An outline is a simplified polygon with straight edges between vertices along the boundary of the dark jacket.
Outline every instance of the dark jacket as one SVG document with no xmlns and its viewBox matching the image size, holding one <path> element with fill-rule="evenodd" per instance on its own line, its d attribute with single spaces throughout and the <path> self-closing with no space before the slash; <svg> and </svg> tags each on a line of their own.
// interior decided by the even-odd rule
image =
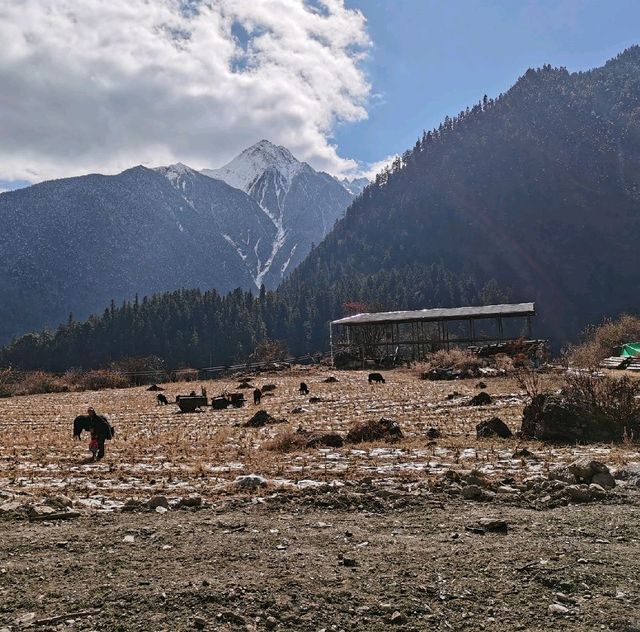
<svg viewBox="0 0 640 632">
<path fill-rule="evenodd" d="M 97 439 L 111 439 L 113 436 L 113 429 L 105 417 L 97 414 L 95 415 L 89 416 L 89 418 Z"/>
</svg>

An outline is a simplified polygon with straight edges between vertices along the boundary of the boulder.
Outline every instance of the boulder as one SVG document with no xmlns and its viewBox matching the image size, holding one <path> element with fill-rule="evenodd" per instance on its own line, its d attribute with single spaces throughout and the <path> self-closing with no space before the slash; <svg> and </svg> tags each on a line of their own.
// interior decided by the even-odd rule
<svg viewBox="0 0 640 632">
<path fill-rule="evenodd" d="M 442 436 L 441 432 L 438 428 L 432 427 L 430 427 L 426 432 L 426 434 L 427 438 L 432 439 L 436 439 L 441 437 Z"/>
<path fill-rule="evenodd" d="M 471 398 L 468 405 L 473 406 L 481 406 L 488 405 L 492 403 L 492 399 L 490 395 L 485 391 L 481 391 L 481 392 Z"/>
<path fill-rule="evenodd" d="M 626 432 L 622 423 L 615 423 L 598 412 L 593 410 L 586 404 L 575 400 L 569 401 L 561 395 L 553 394 L 541 394 L 534 397 L 530 403 L 524 408 L 521 432 L 524 437 L 545 441 L 560 443 L 591 442 L 621 442 L 624 438 Z"/>
<path fill-rule="evenodd" d="M 513 436 L 511 431 L 505 423 L 498 417 L 493 417 L 479 423 L 476 428 L 477 439 L 483 438 L 496 437 L 507 439 Z"/>
<path fill-rule="evenodd" d="M 396 441 L 403 438 L 403 434 L 397 422 L 383 417 L 377 421 L 371 421 L 356 425 L 350 429 L 346 437 L 347 443 L 357 443 L 382 440 L 389 441 Z"/>
</svg>

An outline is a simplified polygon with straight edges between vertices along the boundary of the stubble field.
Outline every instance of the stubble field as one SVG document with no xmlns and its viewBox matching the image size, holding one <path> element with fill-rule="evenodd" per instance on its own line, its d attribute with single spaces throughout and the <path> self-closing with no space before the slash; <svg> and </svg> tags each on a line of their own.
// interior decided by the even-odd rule
<svg viewBox="0 0 640 632">
<path fill-rule="evenodd" d="M 478 381 L 426 382 L 409 369 L 386 372 L 387 384 L 368 385 L 365 373 L 299 367 L 285 372 L 249 377 L 254 385 L 276 384 L 273 394 L 239 409 L 180 414 L 176 405 L 156 406 L 156 395 L 144 388 L 18 397 L 0 400 L 0 503 L 16 503 L 21 508 L 0 514 L 0 625 L 14 629 L 37 624 L 38 629 L 119 630 L 246 629 L 325 630 L 457 630 L 638 629 L 637 548 L 640 537 L 637 489 L 622 482 L 596 502 L 575 504 L 549 481 L 556 469 L 583 456 L 605 462 L 612 471 L 637 468 L 640 458 L 636 445 L 551 446 L 515 440 L 476 440 L 475 425 L 497 415 L 514 431 L 518 430 L 526 397 L 511 378 L 484 379 L 494 402 L 487 406 L 467 406 Z M 348 444 L 341 448 L 275 449 L 274 438 L 298 430 L 345 433 L 356 423 L 385 417 L 397 420 L 405 437 L 397 443 Z M 106 415 L 117 430 L 102 463 L 86 463 L 88 438 L 73 442 L 71 422 L 89 406 Z M 238 378 L 205 382 L 163 385 L 169 401 L 203 385 L 210 396 L 237 389 Z M 65 507 L 81 514 L 70 520 L 34 519 L 34 507 Z M 259 409 L 288 422 L 255 429 L 241 426 Z M 235 482 L 238 476 L 258 474 L 266 484 L 248 489 Z M 146 501 L 163 495 L 168 505 L 148 510 Z M 482 526 L 488 519 L 505 521 L 495 532 Z M 178 508 L 181 500 L 197 497 L 202 505 Z M 472 483 L 483 491 L 475 497 L 460 492 Z M 557 388 L 558 377 L 543 376 L 545 389 Z M 297 393 L 301 380 L 310 386 L 308 397 Z M 425 432 L 436 427 L 443 436 L 432 441 Z M 323 381 L 335 374 L 337 383 Z"/>
</svg>

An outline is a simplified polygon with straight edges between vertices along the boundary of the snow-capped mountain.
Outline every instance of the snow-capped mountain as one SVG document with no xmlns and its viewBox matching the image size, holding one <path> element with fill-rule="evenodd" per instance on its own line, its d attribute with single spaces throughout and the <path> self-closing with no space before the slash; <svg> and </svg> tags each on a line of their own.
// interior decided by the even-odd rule
<svg viewBox="0 0 640 632">
<path fill-rule="evenodd" d="M 299 264 L 311 249 L 313 243 L 319 243 L 333 226 L 336 220 L 343 216 L 353 196 L 346 186 L 328 174 L 316 171 L 306 163 L 298 161 L 287 148 L 262 140 L 242 152 L 228 164 L 218 169 L 206 169 L 201 172 L 211 178 L 222 180 L 228 184 L 247 193 L 258 205 L 273 226 L 274 233 L 269 256 L 249 271 L 258 287 L 263 283 L 268 287 L 273 287 Z"/>
<path fill-rule="evenodd" d="M 223 168 L 205 175 L 181 163 L 155 169 L 138 166 L 113 176 L 95 174 L 45 182 L 19 190 L 0 194 L 0 253 L 0 343 L 27 331 L 60 324 L 71 312 L 79 319 L 104 308 L 110 302 L 184 288 L 215 289 L 222 294 L 239 287 L 245 289 L 274 288 L 325 235 L 344 212 L 353 196 L 332 177 L 296 160 L 287 149 L 263 141 L 248 149 Z"/>
</svg>

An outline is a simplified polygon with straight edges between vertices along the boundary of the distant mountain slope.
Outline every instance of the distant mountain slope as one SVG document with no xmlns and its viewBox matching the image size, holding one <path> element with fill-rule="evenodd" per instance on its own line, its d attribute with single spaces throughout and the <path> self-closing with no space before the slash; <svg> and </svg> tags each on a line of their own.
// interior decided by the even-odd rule
<svg viewBox="0 0 640 632">
<path fill-rule="evenodd" d="M 0 195 L 0 251 L 4 254 L 0 261 L 0 339 L 6 341 L 12 334 L 65 321 L 70 312 L 80 319 L 102 309 L 113 299 L 119 301 L 137 294 L 149 294 L 185 287 L 216 287 L 223 293 L 239 286 L 249 288 L 253 286 L 253 280 L 231 241 L 245 247 L 247 260 L 268 257 L 268 247 L 261 248 L 261 243 L 269 244 L 273 237 L 273 227 L 253 200 L 240 191 L 182 166 L 167 169 L 165 175 L 173 169 L 171 178 L 139 166 L 115 176 L 91 175 L 48 182 Z"/>
<path fill-rule="evenodd" d="M 245 192 L 255 200 L 275 229 L 270 255 L 260 260 L 260 265 L 250 271 L 258 288 L 263 282 L 268 287 L 274 287 L 300 263 L 309 252 L 313 243 L 319 243 L 333 226 L 336 220 L 342 217 L 353 196 L 347 185 L 353 187 L 355 192 L 362 185 L 362 181 L 342 183 L 326 173 L 316 171 L 307 164 L 299 161 L 285 148 L 262 140 L 244 151 L 221 169 L 201 171 L 207 176 L 221 180 Z"/>
<path fill-rule="evenodd" d="M 301 283 L 313 287 L 332 284 L 348 275 L 373 273 L 378 269 L 399 269 L 410 264 L 440 264 L 457 275 L 481 280 L 496 279 L 500 288 L 510 288 L 514 300 L 536 300 L 539 313 L 538 332 L 561 342 L 573 337 L 586 324 L 623 310 L 640 310 L 640 62 L 640 47 L 634 47 L 594 71 L 573 74 L 548 66 L 527 72 L 508 92 L 496 100 L 486 99 L 425 135 L 356 200 L 334 230 L 294 274 L 291 285 Z"/>
</svg>

